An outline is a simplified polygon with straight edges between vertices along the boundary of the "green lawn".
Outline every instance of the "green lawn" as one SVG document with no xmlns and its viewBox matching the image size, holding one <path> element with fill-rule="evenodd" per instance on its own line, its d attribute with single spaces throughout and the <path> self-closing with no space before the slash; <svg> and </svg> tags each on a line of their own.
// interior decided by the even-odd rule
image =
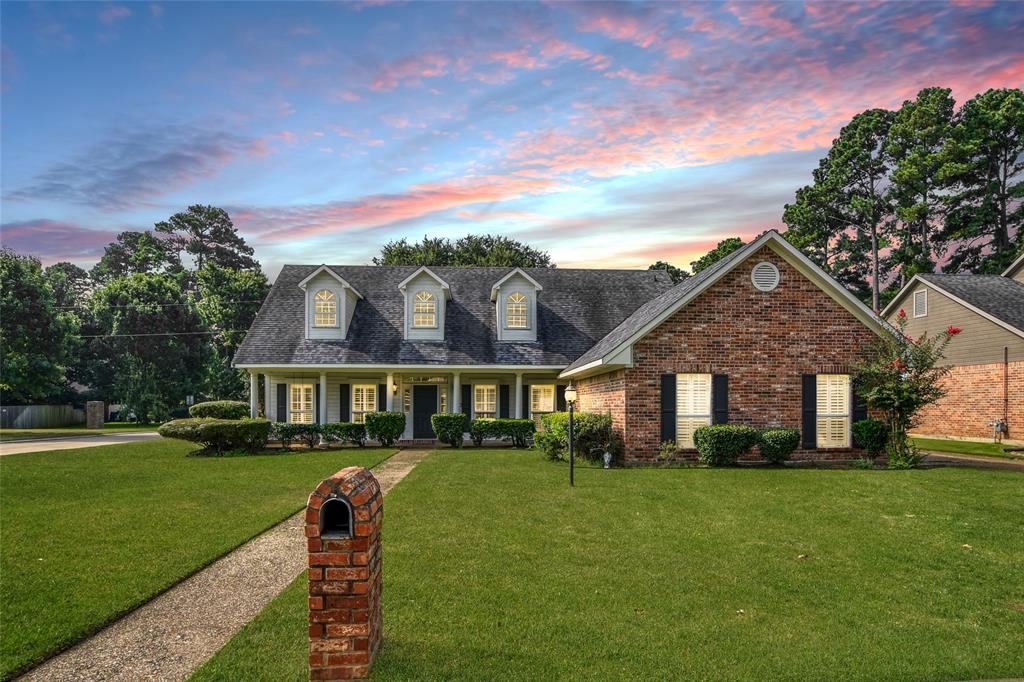
<svg viewBox="0 0 1024 682">
<path fill-rule="evenodd" d="M 150 424 L 140 425 L 136 423 L 122 422 L 109 422 L 101 429 L 88 429 L 84 426 L 73 426 L 31 429 L 0 429 L 0 442 L 32 440 L 87 435 L 94 435 L 140 431 L 155 431 L 160 426 L 156 424 Z"/>
<path fill-rule="evenodd" d="M 0 678 L 63 648 L 142 603 L 301 508 L 314 484 L 346 465 L 373 465 L 393 452 L 373 449 L 225 458 L 185 457 L 196 446 L 178 441 L 158 441 L 0 457 L 0 577 L 3 635 L 0 639 Z"/>
<path fill-rule="evenodd" d="M 1024 457 L 1024 452 L 1007 452 L 1002 444 L 987 442 L 979 442 L 944 439 L 912 437 L 913 442 L 919 449 L 939 452 L 974 455 L 991 456 L 1009 458 L 1019 458 Z"/>
<path fill-rule="evenodd" d="M 545 463 L 533 452 L 439 451 L 423 462 L 384 499 L 384 645 L 373 679 L 537 680 L 542 679 L 967 679 L 1024 677 L 1024 535 L 1021 531 L 1024 478 L 1017 472 L 951 468 L 909 471 L 746 469 L 579 470 L 576 489 L 568 489 L 566 467 Z M 198 680 L 306 680 L 306 583 L 303 575 L 195 675 Z"/>
</svg>

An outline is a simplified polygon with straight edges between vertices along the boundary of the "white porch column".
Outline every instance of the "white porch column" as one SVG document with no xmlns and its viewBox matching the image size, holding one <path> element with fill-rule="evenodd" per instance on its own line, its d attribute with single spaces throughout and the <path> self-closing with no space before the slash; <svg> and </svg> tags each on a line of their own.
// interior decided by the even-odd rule
<svg viewBox="0 0 1024 682">
<path fill-rule="evenodd" d="M 453 372 L 453 393 L 451 402 L 452 406 L 452 413 L 458 413 L 462 412 L 461 397 L 461 376 L 459 372 Z"/>
<path fill-rule="evenodd" d="M 523 419 L 522 410 L 523 377 L 521 372 L 516 373 L 515 396 L 514 414 L 516 419 Z"/>
<path fill-rule="evenodd" d="M 269 420 L 274 421 L 274 418 L 271 413 L 270 401 L 271 397 L 271 387 L 270 376 L 264 373 L 264 399 L 265 417 Z"/>
<path fill-rule="evenodd" d="M 259 389 L 259 375 L 255 372 L 250 372 L 250 416 L 254 418 L 258 417 L 259 405 L 258 397 Z"/>
<path fill-rule="evenodd" d="M 386 393 L 386 410 L 390 412 L 394 411 L 394 393 L 393 389 L 394 383 L 394 374 L 390 372 L 386 376 L 386 385 L 385 389 Z"/>
<path fill-rule="evenodd" d="M 319 392 L 320 404 L 319 414 L 320 424 L 327 424 L 327 374 L 323 372 L 320 375 Z"/>
</svg>

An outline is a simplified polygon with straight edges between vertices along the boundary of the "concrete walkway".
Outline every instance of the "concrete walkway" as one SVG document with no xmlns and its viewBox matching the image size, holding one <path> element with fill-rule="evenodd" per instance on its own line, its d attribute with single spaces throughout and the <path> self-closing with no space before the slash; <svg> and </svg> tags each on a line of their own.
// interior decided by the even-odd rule
<svg viewBox="0 0 1024 682">
<path fill-rule="evenodd" d="M 964 454 L 929 451 L 921 450 L 925 457 L 924 464 L 930 466 L 965 466 L 985 468 L 1011 470 L 1024 472 L 1024 460 Z"/>
<path fill-rule="evenodd" d="M 304 509 L 285 521 L 227 555 L 83 642 L 45 662 L 20 679 L 28 680 L 183 680 L 221 648 L 307 567 Z M 373 470 L 385 494 L 429 454 L 430 450 L 403 450 Z"/>
<path fill-rule="evenodd" d="M 122 444 L 156 439 L 160 435 L 155 431 L 131 431 L 133 432 L 75 436 L 7 442 L 0 443 L 0 456 L 17 454 L 92 447 Z"/>
</svg>

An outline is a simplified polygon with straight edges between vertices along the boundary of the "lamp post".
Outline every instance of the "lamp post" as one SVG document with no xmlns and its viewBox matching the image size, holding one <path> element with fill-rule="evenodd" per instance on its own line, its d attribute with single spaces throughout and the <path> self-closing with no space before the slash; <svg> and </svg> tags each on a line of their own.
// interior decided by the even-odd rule
<svg viewBox="0 0 1024 682">
<path fill-rule="evenodd" d="M 568 439 L 569 461 L 570 466 L 569 475 L 570 486 L 574 487 L 574 431 L 573 426 L 574 404 L 577 398 L 577 393 L 574 384 L 570 382 L 570 384 L 566 387 L 564 395 L 566 403 L 568 407 Z"/>
</svg>

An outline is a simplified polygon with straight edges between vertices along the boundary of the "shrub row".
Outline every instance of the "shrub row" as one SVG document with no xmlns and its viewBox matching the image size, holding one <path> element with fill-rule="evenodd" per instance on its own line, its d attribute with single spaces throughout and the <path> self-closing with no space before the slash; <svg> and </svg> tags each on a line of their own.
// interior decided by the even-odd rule
<svg viewBox="0 0 1024 682">
<path fill-rule="evenodd" d="M 770 428 L 760 431 L 752 427 L 743 425 L 722 424 L 700 427 L 694 433 L 694 441 L 700 462 L 712 466 L 731 465 L 757 444 L 763 457 L 770 462 L 778 464 L 789 459 L 793 451 L 799 447 L 801 436 L 799 430 L 787 428 Z M 876 457 L 883 451 L 888 435 L 888 427 L 882 422 L 871 418 L 853 423 L 854 445 L 865 449 L 872 457 Z"/>
<path fill-rule="evenodd" d="M 514 447 L 521 448 L 528 447 L 536 429 L 535 421 L 527 419 L 498 418 L 500 419 L 475 419 L 470 422 L 469 430 L 471 439 L 475 445 L 480 446 L 485 439 L 509 441 Z"/>
<path fill-rule="evenodd" d="M 441 442 L 453 447 L 458 448 L 462 446 L 466 423 L 466 415 L 459 413 L 439 413 L 431 416 L 431 425 L 437 437 Z"/>
<path fill-rule="evenodd" d="M 405 428 L 405 415 L 400 412 L 373 412 L 365 414 L 365 424 L 347 422 L 316 424 L 274 423 L 272 437 L 281 442 L 284 447 L 289 447 L 295 441 L 312 448 L 323 440 L 331 442 L 345 442 L 361 446 L 365 445 L 367 439 L 379 441 L 382 446 L 391 447 L 397 443 Z"/>
<path fill-rule="evenodd" d="M 197 403 L 189 407 L 188 412 L 191 417 L 196 418 L 208 418 L 234 420 L 244 419 L 250 416 L 250 408 L 249 404 L 241 401 L 223 400 Z"/>
<path fill-rule="evenodd" d="M 271 430 L 271 423 L 263 419 L 247 419 L 235 420 L 200 418 L 191 418 L 170 421 L 160 426 L 158 432 L 162 437 L 179 439 L 202 444 L 207 450 L 217 454 L 235 450 L 244 450 L 248 452 L 257 452 L 266 446 Z"/>
<path fill-rule="evenodd" d="M 574 452 L 585 459 L 592 460 L 601 460 L 605 451 L 611 453 L 615 459 L 619 459 L 624 449 L 622 439 L 612 428 L 611 413 L 599 413 L 577 412 L 573 417 Z M 558 412 L 544 415 L 542 419 L 545 431 L 536 435 L 533 441 L 550 460 L 566 459 L 568 452 L 568 412 Z"/>
</svg>

